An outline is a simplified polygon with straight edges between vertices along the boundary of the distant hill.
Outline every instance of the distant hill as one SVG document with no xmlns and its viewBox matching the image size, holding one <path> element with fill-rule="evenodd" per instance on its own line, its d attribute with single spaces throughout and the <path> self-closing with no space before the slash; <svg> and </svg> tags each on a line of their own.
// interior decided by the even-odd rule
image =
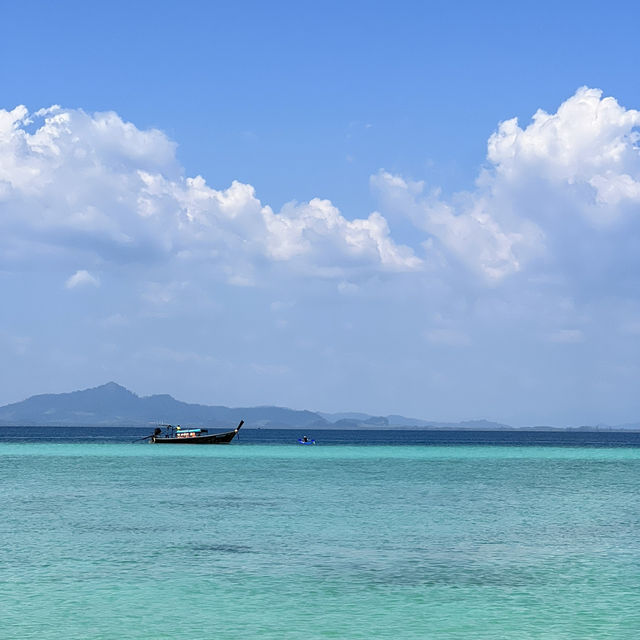
<svg viewBox="0 0 640 640">
<path fill-rule="evenodd" d="M 277 407 L 267 407 L 233 408 L 183 403 L 168 395 L 154 395 L 141 397 L 113 382 L 97 387 L 68 393 L 35 395 L 23 401 L 0 407 L 0 425 L 109 425 L 144 426 L 162 422 L 177 424 L 195 424 L 214 427 L 225 427 L 234 426 L 243 418 L 249 427 L 269 427 L 276 428 L 326 426 L 327 422 L 317 413 Z"/>
<path fill-rule="evenodd" d="M 139 396 L 113 381 L 97 387 L 68 393 L 35 395 L 23 401 L 0 407 L 0 425 L 36 426 L 147 426 L 163 423 L 226 428 L 234 426 L 243 418 L 247 428 L 310 428 L 341 429 L 444 429 L 493 430 L 514 429 L 508 425 L 484 420 L 465 421 L 459 423 L 431 421 L 398 415 L 374 416 L 363 413 L 325 413 L 271 406 L 231 408 L 224 406 L 211 406 L 181 402 L 168 395 Z M 613 427 L 601 425 L 596 427 L 584 426 L 579 430 L 640 430 L 640 423 L 630 423 Z M 558 427 L 530 427 L 539 430 L 554 430 Z"/>
<path fill-rule="evenodd" d="M 35 395 L 23 401 L 0 407 L 0 425 L 7 425 L 132 426 L 147 426 L 164 423 L 226 428 L 233 426 L 243 419 L 248 428 L 312 428 L 359 429 L 401 428 L 471 428 L 465 424 L 437 423 L 395 415 L 391 416 L 373 416 L 362 413 L 347 413 L 331 414 L 269 406 L 233 408 L 222 406 L 211 406 L 181 402 L 168 395 L 138 396 L 114 381 L 97 387 L 68 393 Z M 482 422 L 483 428 L 506 428 L 495 423 Z"/>
<path fill-rule="evenodd" d="M 351 412 L 339 413 L 327 413 L 319 412 L 320 416 L 337 427 L 348 429 L 356 428 L 360 429 L 376 427 L 381 428 L 430 429 L 461 429 L 480 430 L 513 429 L 510 425 L 483 420 L 465 421 L 456 423 L 450 422 L 431 421 L 392 414 L 393 415 L 373 417 L 367 414 Z"/>
</svg>

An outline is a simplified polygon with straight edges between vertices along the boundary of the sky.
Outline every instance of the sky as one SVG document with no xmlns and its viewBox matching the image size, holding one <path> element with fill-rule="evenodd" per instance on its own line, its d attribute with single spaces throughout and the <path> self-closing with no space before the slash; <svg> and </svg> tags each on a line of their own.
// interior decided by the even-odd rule
<svg viewBox="0 0 640 640">
<path fill-rule="evenodd" d="M 525 6 L 504 2 L 70 2 L 2 3 L 0 38 L 0 354 L 3 364 L 0 405 L 36 394 L 65 392 L 115 381 L 141 395 L 166 392 L 183 401 L 232 406 L 275 405 L 329 412 L 355 411 L 445 421 L 490 419 L 518 426 L 618 424 L 640 421 L 640 161 L 639 4 L 631 2 L 541 2 Z"/>
</svg>

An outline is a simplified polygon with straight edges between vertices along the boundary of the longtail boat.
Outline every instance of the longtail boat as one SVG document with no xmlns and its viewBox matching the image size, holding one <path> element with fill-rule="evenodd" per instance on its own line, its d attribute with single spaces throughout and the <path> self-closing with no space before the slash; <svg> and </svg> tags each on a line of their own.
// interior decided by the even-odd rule
<svg viewBox="0 0 640 640">
<path fill-rule="evenodd" d="M 150 443 L 163 444 L 229 444 L 238 433 L 245 421 L 241 420 L 237 427 L 233 430 L 221 433 L 209 434 L 209 430 L 204 428 L 183 428 L 179 426 L 165 425 L 156 428 L 153 434 L 142 439 L 149 439 Z"/>
</svg>

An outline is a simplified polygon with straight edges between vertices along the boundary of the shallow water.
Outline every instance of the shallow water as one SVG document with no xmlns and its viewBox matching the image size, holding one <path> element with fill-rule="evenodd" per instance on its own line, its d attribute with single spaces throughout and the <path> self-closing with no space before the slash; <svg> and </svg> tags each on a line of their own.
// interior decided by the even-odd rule
<svg viewBox="0 0 640 640">
<path fill-rule="evenodd" d="M 337 638 L 547 639 L 636 638 L 640 632 L 640 448 L 343 445 L 306 447 L 277 444 L 234 445 L 227 447 L 169 447 L 122 444 L 7 442 L 0 444 L 0 479 L 3 485 L 0 559 L 2 598 L 0 638 L 76 639 Z"/>
</svg>

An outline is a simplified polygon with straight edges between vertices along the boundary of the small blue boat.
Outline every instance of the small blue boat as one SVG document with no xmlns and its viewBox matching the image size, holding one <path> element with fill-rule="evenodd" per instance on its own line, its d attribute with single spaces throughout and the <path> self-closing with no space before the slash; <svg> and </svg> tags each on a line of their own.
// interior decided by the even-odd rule
<svg viewBox="0 0 640 640">
<path fill-rule="evenodd" d="M 299 444 L 306 445 L 312 445 L 316 443 L 315 439 L 308 439 L 305 435 L 304 437 L 297 440 Z"/>
</svg>

